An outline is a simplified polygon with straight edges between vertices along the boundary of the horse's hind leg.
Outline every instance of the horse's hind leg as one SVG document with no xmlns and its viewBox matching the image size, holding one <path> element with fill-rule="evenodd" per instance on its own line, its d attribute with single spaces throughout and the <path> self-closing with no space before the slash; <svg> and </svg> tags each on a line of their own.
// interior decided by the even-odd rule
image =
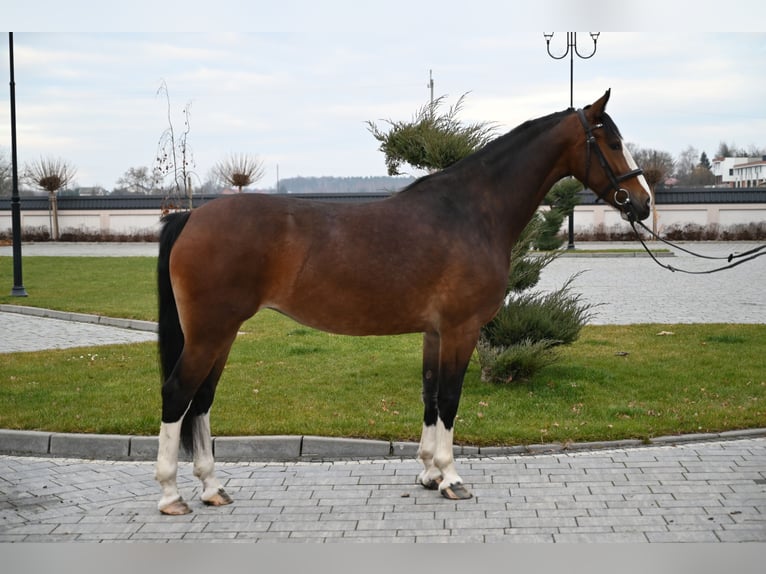
<svg viewBox="0 0 766 574">
<path fill-rule="evenodd" d="M 178 456 L 182 419 L 175 422 L 162 422 L 159 435 L 159 444 L 157 461 L 155 469 L 155 479 L 159 482 L 162 494 L 157 507 L 163 514 L 175 515 L 186 514 L 192 511 L 181 497 L 177 487 L 177 478 Z"/>
<path fill-rule="evenodd" d="M 201 480 L 203 488 L 200 498 L 206 505 L 219 506 L 229 504 L 233 501 L 226 492 L 215 474 L 209 416 L 209 411 L 203 414 L 195 416 L 193 420 L 194 444 L 194 452 L 193 456 L 194 464 L 194 475 Z"/>
<path fill-rule="evenodd" d="M 219 349 L 196 345 L 188 340 L 175 368 L 163 385 L 162 392 L 162 420 L 159 437 L 159 445 L 155 476 L 163 492 L 157 508 L 164 514 L 184 514 L 192 512 L 180 494 L 177 487 L 178 453 L 182 434 L 188 427 L 194 435 L 200 414 L 207 413 L 212 402 L 215 387 L 231 342 L 225 348 L 220 364 L 215 358 L 220 355 Z M 210 485 L 214 484 L 215 478 L 212 472 L 212 448 L 208 423 L 203 420 L 202 425 L 196 432 L 202 440 L 199 458 L 210 462 L 200 463 L 200 476 L 204 475 Z M 187 417 L 195 417 L 186 422 L 192 426 L 184 427 L 182 422 Z M 195 404 L 196 395 L 202 386 L 199 404 Z"/>
<path fill-rule="evenodd" d="M 229 504 L 233 501 L 226 492 L 215 474 L 211 429 L 209 417 L 216 386 L 224 367 L 228 353 L 217 362 L 213 370 L 195 397 L 192 408 L 195 410 L 186 415 L 192 417 L 193 455 L 193 474 L 202 481 L 203 490 L 200 498 L 206 505 L 219 506 Z"/>
</svg>

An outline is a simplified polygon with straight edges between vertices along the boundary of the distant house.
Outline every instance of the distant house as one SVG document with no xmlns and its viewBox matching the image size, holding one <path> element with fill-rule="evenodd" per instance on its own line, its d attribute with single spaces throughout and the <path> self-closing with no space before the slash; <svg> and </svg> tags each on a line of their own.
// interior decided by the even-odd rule
<svg viewBox="0 0 766 574">
<path fill-rule="evenodd" d="M 766 156 L 763 156 L 759 159 L 753 160 L 743 163 L 735 165 L 732 169 L 733 175 L 735 179 L 735 187 L 762 187 L 766 186 Z"/>
<path fill-rule="evenodd" d="M 759 158 L 737 157 L 715 158 L 712 162 L 711 170 L 716 179 L 715 184 L 719 186 L 737 188 L 761 187 L 766 186 L 766 156 Z"/>
</svg>

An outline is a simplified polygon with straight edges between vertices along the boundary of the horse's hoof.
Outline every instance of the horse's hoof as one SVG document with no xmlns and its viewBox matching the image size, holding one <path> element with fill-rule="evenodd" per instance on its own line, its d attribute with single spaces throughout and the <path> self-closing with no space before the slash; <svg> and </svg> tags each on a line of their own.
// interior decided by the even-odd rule
<svg viewBox="0 0 766 574">
<path fill-rule="evenodd" d="M 173 515 L 175 516 L 188 514 L 192 512 L 191 508 L 188 505 L 183 499 L 179 499 L 160 509 L 160 513 L 167 515 Z"/>
<path fill-rule="evenodd" d="M 471 492 L 461 483 L 455 483 L 457 484 L 450 485 L 440 489 L 441 495 L 450 500 L 464 500 L 471 499 L 473 496 Z"/>
<path fill-rule="evenodd" d="M 440 476 L 433 479 L 428 479 L 430 480 L 423 481 L 423 479 L 419 478 L 418 481 L 423 487 L 429 490 L 437 490 L 443 479 Z"/>
<path fill-rule="evenodd" d="M 227 494 L 223 488 L 220 488 L 214 495 L 208 499 L 203 501 L 204 504 L 210 506 L 222 506 L 230 504 L 233 502 L 232 498 Z"/>
</svg>

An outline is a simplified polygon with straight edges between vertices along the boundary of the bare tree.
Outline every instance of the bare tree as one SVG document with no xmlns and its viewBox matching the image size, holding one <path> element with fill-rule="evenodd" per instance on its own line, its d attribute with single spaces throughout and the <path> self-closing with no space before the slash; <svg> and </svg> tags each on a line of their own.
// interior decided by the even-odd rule
<svg viewBox="0 0 766 574">
<path fill-rule="evenodd" d="M 242 193 L 242 189 L 256 182 L 262 178 L 264 174 L 263 162 L 255 156 L 249 156 L 245 154 L 233 154 L 217 164 L 214 168 L 214 173 L 219 179 L 227 184 L 238 188 L 239 193 Z"/>
<path fill-rule="evenodd" d="M 59 158 L 42 158 L 25 166 L 24 178 L 36 187 L 48 192 L 49 200 L 49 209 L 52 217 L 51 230 L 51 236 L 54 241 L 59 239 L 58 211 L 57 206 L 57 192 L 68 185 L 73 179 L 76 171 L 68 162 Z"/>
<path fill-rule="evenodd" d="M 153 186 L 153 178 L 148 167 L 144 166 L 138 167 L 131 167 L 117 180 L 116 184 L 125 191 L 129 193 L 148 194 L 152 192 Z"/>
<path fill-rule="evenodd" d="M 646 180 L 653 192 L 656 185 L 662 181 L 672 173 L 675 165 L 672 156 L 669 152 L 646 148 L 642 148 L 629 142 L 627 146 L 632 156 L 638 165 L 643 169 Z"/>
<path fill-rule="evenodd" d="M 168 175 L 172 175 L 172 186 L 177 195 L 188 198 L 190 210 L 192 206 L 192 198 L 191 177 L 193 173 L 194 161 L 192 150 L 188 143 L 188 136 L 190 132 L 190 112 L 191 102 L 187 102 L 183 109 L 184 121 L 183 131 L 177 134 L 172 121 L 170 96 L 164 79 L 157 91 L 157 95 L 164 95 L 167 103 L 167 116 L 168 126 L 160 137 L 153 172 L 155 179 L 155 183 L 159 188 L 161 183 Z"/>
<path fill-rule="evenodd" d="M 10 161 L 6 159 L 4 153 L 0 148 L 0 197 L 10 196 L 12 192 L 12 182 L 11 180 L 12 174 Z"/>
<path fill-rule="evenodd" d="M 675 176 L 679 181 L 679 185 L 690 185 L 693 173 L 695 168 L 698 164 L 698 159 L 701 155 L 696 148 L 690 145 L 678 155 L 675 165 Z"/>
</svg>

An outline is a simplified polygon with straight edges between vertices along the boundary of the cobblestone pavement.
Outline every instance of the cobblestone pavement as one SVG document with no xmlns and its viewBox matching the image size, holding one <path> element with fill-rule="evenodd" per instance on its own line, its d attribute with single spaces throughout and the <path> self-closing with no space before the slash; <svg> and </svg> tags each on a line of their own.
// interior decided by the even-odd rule
<svg viewBox="0 0 766 574">
<path fill-rule="evenodd" d="M 150 242 L 38 242 L 22 244 L 22 253 L 23 257 L 38 256 L 122 257 L 135 256 L 157 257 L 158 244 Z M 0 256 L 12 256 L 12 245 L 0 246 Z"/>
<path fill-rule="evenodd" d="M 54 349 L 112 344 L 124 344 L 156 340 L 155 332 L 100 325 L 68 320 L 32 316 L 16 313 L 0 312 L 0 353 Z"/>
<path fill-rule="evenodd" d="M 0 456 L 0 541 L 194 541 L 420 542 L 766 542 L 766 437 L 742 440 L 545 455 L 457 459 L 463 476 L 475 495 L 472 500 L 453 502 L 414 484 L 419 465 L 413 460 L 391 459 L 386 460 L 285 463 L 220 463 L 219 475 L 235 502 L 227 507 L 207 508 L 198 501 L 199 488 L 188 463 L 182 463 L 178 485 L 193 508 L 193 514 L 179 517 L 161 516 L 156 509 L 158 494 L 151 463 L 93 461 Z"/>
<path fill-rule="evenodd" d="M 669 271 L 660 267 L 648 257 L 560 257 L 544 268 L 538 288 L 543 291 L 558 289 L 572 276 L 579 273 L 572 286 L 573 292 L 580 294 L 584 302 L 596 305 L 590 324 L 679 323 L 766 323 L 766 299 L 763 288 L 766 283 L 766 256 L 725 271 L 706 275 L 693 275 Z M 733 252 L 744 252 L 758 244 L 713 242 L 685 244 L 686 247 L 711 256 L 725 256 Z M 726 261 L 705 261 L 675 250 L 675 256 L 659 259 L 678 268 L 693 270 L 706 270 L 721 266 Z M 625 244 L 620 247 L 637 246 L 634 244 Z"/>
<path fill-rule="evenodd" d="M 153 478 L 153 463 L 33 457 L 0 456 L 0 541 L 284 541 L 337 542 L 361 541 L 402 542 L 701 542 L 766 541 L 766 437 L 548 454 L 458 458 L 461 474 L 477 496 L 468 501 L 452 502 L 413 484 L 420 465 L 410 458 L 279 463 L 219 463 L 219 475 L 236 502 L 224 508 L 205 508 L 198 500 L 199 488 L 188 463 L 182 463 L 178 483 L 195 513 L 181 517 L 162 517 L 155 508 L 159 490 Z M 582 269 L 573 289 L 598 308 L 593 324 L 721 322 L 763 323 L 766 317 L 762 286 L 766 284 L 766 258 L 715 275 L 689 276 L 662 270 L 649 259 L 630 257 L 562 257 L 545 269 L 539 288 L 553 290 Z M 154 338 L 152 331 L 134 331 L 108 326 L 0 312 L 0 353 L 60 346 L 93 346 Z M 57 254 L 84 255 L 154 255 L 156 245 L 93 249 L 88 244 L 63 247 Z M 698 247 L 710 254 L 747 249 L 747 244 L 706 244 Z M 58 246 L 25 246 L 24 255 L 48 255 Z M 699 263 L 684 255 L 671 258 L 675 267 L 701 268 Z"/>
<path fill-rule="evenodd" d="M 0 311 L 0 353 L 44 350 L 50 348 L 64 348 L 140 342 L 156 340 L 156 335 L 146 326 L 128 329 L 90 322 L 94 317 L 86 317 L 88 322 L 72 317 L 62 320 L 54 317 L 65 317 L 66 313 L 50 313 L 50 317 L 39 317 L 26 312 L 12 313 Z M 43 242 L 22 245 L 22 253 L 23 257 L 48 256 L 82 256 L 105 257 L 156 256 L 158 248 L 156 243 L 111 243 Z M 11 302 L 15 305 L 27 305 L 34 301 L 34 293 L 28 298 L 16 298 Z M 0 246 L 0 256 L 7 257 L 12 256 L 12 246 Z"/>
</svg>

